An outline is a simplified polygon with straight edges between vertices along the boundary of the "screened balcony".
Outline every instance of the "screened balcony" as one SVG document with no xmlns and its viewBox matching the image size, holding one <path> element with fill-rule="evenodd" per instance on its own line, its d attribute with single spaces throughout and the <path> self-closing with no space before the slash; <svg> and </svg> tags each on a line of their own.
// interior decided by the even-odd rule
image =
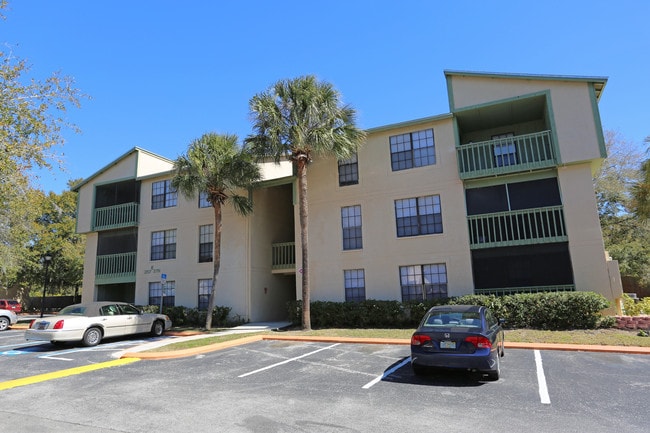
<svg viewBox="0 0 650 433">
<path fill-rule="evenodd" d="M 473 143 L 464 144 L 457 148 L 457 155 L 459 167 L 459 172 L 461 179 L 468 179 L 493 176 L 552 167 L 557 164 L 555 153 L 553 149 L 551 130 L 544 131 L 515 136 L 511 136 Z"/>
<path fill-rule="evenodd" d="M 96 274 L 95 279 L 97 284 L 113 283 L 135 281 L 136 271 L 136 252 L 102 255 L 97 256 L 96 261 Z"/>
<path fill-rule="evenodd" d="M 512 287 L 502 288 L 475 289 L 473 293 L 480 295 L 495 295 L 499 296 L 508 295 L 519 293 L 528 293 L 551 292 L 558 292 L 575 291 L 575 284 L 567 284 L 565 285 L 537 286 Z"/>
<path fill-rule="evenodd" d="M 512 211 L 508 211 L 468 216 L 468 223 L 470 242 L 470 249 L 476 249 L 558 242 L 564 242 L 568 240 L 565 226 L 562 206 L 549 206 L 551 207 L 536 208 Z"/>
<path fill-rule="evenodd" d="M 294 273 L 296 265 L 295 252 L 295 242 L 285 242 L 283 243 L 276 243 L 272 244 L 272 273 Z"/>
<path fill-rule="evenodd" d="M 116 205 L 99 208 L 94 210 L 92 230 L 96 231 L 114 229 L 128 227 L 137 226 L 139 221 L 139 203 L 125 203 Z"/>
</svg>

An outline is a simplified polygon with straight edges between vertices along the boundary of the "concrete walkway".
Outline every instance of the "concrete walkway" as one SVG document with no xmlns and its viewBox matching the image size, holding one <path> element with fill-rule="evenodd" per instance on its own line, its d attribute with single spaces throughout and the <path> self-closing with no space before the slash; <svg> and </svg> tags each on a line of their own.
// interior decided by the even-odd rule
<svg viewBox="0 0 650 433">
<path fill-rule="evenodd" d="M 113 355 L 118 358 L 137 358 L 150 360 L 179 358 L 197 355 L 262 340 L 304 341 L 313 342 L 363 344 L 379 344 L 410 345 L 410 339 L 366 338 L 316 336 L 284 335 L 280 332 L 271 334 L 256 335 L 219 343 L 212 344 L 184 350 L 170 351 L 146 352 L 148 350 L 160 348 L 166 345 L 184 341 L 212 337 L 222 335 L 252 333 L 271 330 L 279 330 L 290 325 L 290 322 L 269 322 L 267 323 L 253 323 L 214 333 L 184 336 L 180 332 L 178 338 L 170 339 L 149 343 Z M 522 343 L 505 341 L 505 347 L 509 349 L 576 351 L 611 353 L 638 354 L 650 355 L 650 347 L 622 346 L 587 345 L 540 343 Z M 172 331 L 167 335 L 175 335 Z"/>
</svg>

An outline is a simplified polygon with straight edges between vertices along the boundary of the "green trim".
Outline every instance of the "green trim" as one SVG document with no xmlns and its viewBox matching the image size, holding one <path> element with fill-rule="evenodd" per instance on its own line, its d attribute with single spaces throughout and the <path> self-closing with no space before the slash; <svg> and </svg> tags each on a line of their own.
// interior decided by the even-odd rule
<svg viewBox="0 0 650 433">
<path fill-rule="evenodd" d="M 260 188 L 268 188 L 282 185 L 289 184 L 294 182 L 295 178 L 294 176 L 285 176 L 285 177 L 273 179 L 265 181 L 260 182 L 259 187 Z"/>
<path fill-rule="evenodd" d="M 486 102 L 469 106 L 463 107 L 459 109 L 453 111 L 453 115 L 458 115 L 470 111 L 486 108 L 493 106 L 520 100 L 529 99 L 541 96 L 546 96 L 547 102 L 549 101 L 550 97 L 550 90 L 546 89 L 546 90 L 539 91 L 527 94 L 519 95 L 502 99 L 497 100 L 493 100 Z"/>
<path fill-rule="evenodd" d="M 514 183 L 537 180 L 551 178 L 557 178 L 557 172 L 555 168 L 547 169 L 547 170 L 521 173 L 494 177 L 475 179 L 471 179 L 464 181 L 464 189 L 468 189 Z"/>
<path fill-rule="evenodd" d="M 548 120 L 552 138 L 552 144 L 555 155 L 556 162 L 558 165 L 562 165 L 562 158 L 555 120 L 551 93 L 549 89 L 544 92 L 546 95 L 546 104 Z"/>
<path fill-rule="evenodd" d="M 455 102 L 453 92 L 452 76 L 448 75 L 445 73 L 446 82 L 448 98 L 449 108 L 450 112 L 454 112 L 455 108 Z"/>
<path fill-rule="evenodd" d="M 598 98 L 593 83 L 590 83 L 588 87 L 589 91 L 590 100 L 592 108 L 592 113 L 594 117 L 594 123 L 596 128 L 596 132 L 600 154 L 602 158 L 607 158 L 607 153 L 606 146 L 601 120 L 600 113 L 599 115 Z"/>
<path fill-rule="evenodd" d="M 563 75 L 524 74 L 510 73 L 500 73 L 478 72 L 451 70 L 444 70 L 445 77 L 460 76 L 488 78 L 513 79 L 519 79 L 545 81 L 562 81 L 589 82 L 595 86 L 596 95 L 599 100 L 609 77 L 601 76 L 585 76 Z"/>
<path fill-rule="evenodd" d="M 81 187 L 85 185 L 95 178 L 121 162 L 132 154 L 136 152 L 135 171 L 132 176 L 137 179 L 138 163 L 138 159 L 139 153 L 145 153 L 159 160 L 173 164 L 174 161 L 154 153 L 138 147 L 134 147 L 114 160 L 97 171 L 73 187 L 72 190 L 78 191 Z"/>
<path fill-rule="evenodd" d="M 422 124 L 444 120 L 453 118 L 453 114 L 449 113 L 439 115 L 422 118 L 391 124 L 368 129 L 365 131 L 369 134 L 378 133 L 400 128 L 405 128 L 415 126 Z"/>
</svg>

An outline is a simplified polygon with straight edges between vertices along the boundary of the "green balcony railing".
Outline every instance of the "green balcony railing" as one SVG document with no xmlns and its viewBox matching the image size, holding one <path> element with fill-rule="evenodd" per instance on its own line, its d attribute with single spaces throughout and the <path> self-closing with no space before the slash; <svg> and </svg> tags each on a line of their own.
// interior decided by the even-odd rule
<svg viewBox="0 0 650 433">
<path fill-rule="evenodd" d="M 566 285 L 540 286 L 509 287 L 507 288 L 497 288 L 475 289 L 473 293 L 483 295 L 495 295 L 499 296 L 520 293 L 554 292 L 575 291 L 575 285 L 571 284 Z"/>
<path fill-rule="evenodd" d="M 457 148 L 457 155 L 459 167 L 459 172 L 461 179 L 468 179 L 540 169 L 555 166 L 557 162 L 553 149 L 551 131 L 540 132 L 474 143 L 464 144 Z"/>
<path fill-rule="evenodd" d="M 128 203 L 105 207 L 95 209 L 92 229 L 95 231 L 135 226 L 139 223 L 139 204 L 134 202 L 131 203 Z"/>
<path fill-rule="evenodd" d="M 272 270 L 294 270 L 296 265 L 295 252 L 295 242 L 286 242 L 284 243 L 276 243 L 272 244 Z"/>
<path fill-rule="evenodd" d="M 562 206 L 547 207 L 494 213 L 468 216 L 468 223 L 470 242 L 470 248 L 474 249 L 521 245 L 539 243 L 564 242 L 568 240 L 565 226 Z"/>
<path fill-rule="evenodd" d="M 96 261 L 96 280 L 102 282 L 113 281 L 113 282 L 134 280 L 136 273 L 136 252 L 130 252 L 128 253 L 123 253 L 97 256 Z"/>
</svg>

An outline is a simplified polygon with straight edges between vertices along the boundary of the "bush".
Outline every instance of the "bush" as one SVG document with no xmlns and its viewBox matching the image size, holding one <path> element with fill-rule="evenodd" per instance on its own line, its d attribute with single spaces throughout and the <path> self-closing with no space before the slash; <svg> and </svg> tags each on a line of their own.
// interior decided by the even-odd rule
<svg viewBox="0 0 650 433">
<path fill-rule="evenodd" d="M 415 328 L 429 308 L 435 305 L 456 304 L 465 304 L 482 305 L 491 309 L 497 317 L 505 319 L 507 328 L 529 328 L 551 330 L 582 329 L 591 329 L 611 325 L 611 321 L 599 313 L 610 305 L 602 295 L 591 292 L 546 292 L 548 293 L 518 294 L 504 296 L 486 295 L 469 295 L 453 298 L 423 301 L 411 301 L 407 302 L 368 300 L 361 302 L 342 302 L 316 301 L 311 303 L 311 319 L 313 328 Z M 302 301 L 293 301 L 288 304 L 290 319 L 296 326 L 302 323 Z"/>
<path fill-rule="evenodd" d="M 645 297 L 640 301 L 636 301 L 627 294 L 623 294 L 623 306 L 624 314 L 631 316 L 645 315 L 650 314 L 650 297 Z"/>
<path fill-rule="evenodd" d="M 174 327 L 195 327 L 200 328 L 205 326 L 207 311 L 194 308 L 190 308 L 182 306 L 174 306 L 172 307 L 163 307 L 163 314 L 167 315 L 171 320 Z M 212 317 L 212 326 L 223 327 L 233 325 L 241 325 L 244 321 L 240 319 L 234 320 L 229 320 L 231 307 L 221 306 L 217 306 L 213 308 Z M 140 307 L 144 313 L 158 313 L 161 306 L 150 305 Z"/>
</svg>

